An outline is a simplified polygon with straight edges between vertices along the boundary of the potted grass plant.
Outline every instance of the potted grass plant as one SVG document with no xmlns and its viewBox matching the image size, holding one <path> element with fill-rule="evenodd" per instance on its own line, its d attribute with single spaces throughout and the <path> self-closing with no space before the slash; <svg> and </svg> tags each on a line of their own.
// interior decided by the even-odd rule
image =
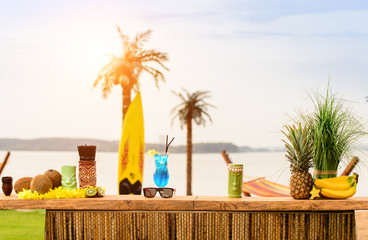
<svg viewBox="0 0 368 240">
<path fill-rule="evenodd" d="M 346 157 L 350 157 L 351 147 L 359 142 L 359 139 L 367 133 L 364 130 L 364 126 L 352 112 L 350 109 L 345 106 L 346 101 L 331 93 L 331 89 L 328 87 L 325 97 L 317 92 L 315 92 L 312 97 L 315 109 L 314 113 L 307 116 L 306 119 L 311 132 L 311 140 L 313 144 L 313 165 L 314 169 L 313 174 L 313 178 L 318 179 L 336 177 L 337 173 L 338 167 L 341 162 L 346 163 Z"/>
</svg>

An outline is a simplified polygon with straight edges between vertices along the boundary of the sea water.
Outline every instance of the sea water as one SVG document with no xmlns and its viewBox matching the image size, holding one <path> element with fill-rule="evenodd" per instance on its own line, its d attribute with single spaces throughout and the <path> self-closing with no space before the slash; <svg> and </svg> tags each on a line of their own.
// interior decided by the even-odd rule
<svg viewBox="0 0 368 240">
<path fill-rule="evenodd" d="M 3 171 L 2 176 L 12 176 L 14 182 L 21 177 L 32 177 L 39 174 L 43 174 L 47 169 L 55 169 L 59 171 L 62 165 L 78 165 L 79 156 L 77 150 L 70 152 L 34 151 L 12 151 L 8 163 Z M 211 153 L 207 154 L 193 154 L 192 185 L 192 195 L 213 196 L 227 196 L 227 191 L 228 171 L 225 162 L 220 153 Z M 289 165 L 284 155 L 284 152 L 259 152 L 255 153 L 229 153 L 230 159 L 235 163 L 241 163 L 244 167 L 244 175 L 259 177 L 266 177 L 266 179 L 282 184 L 288 185 L 290 174 Z M 118 153 L 106 152 L 99 152 L 97 147 L 96 161 L 97 175 L 97 185 L 106 188 L 106 194 L 118 194 L 117 168 L 118 164 Z M 186 195 L 186 154 L 172 154 L 169 154 L 169 166 L 170 178 L 166 187 L 172 187 L 176 189 L 176 195 Z M 368 196 L 368 170 L 367 166 L 368 162 L 367 152 L 363 152 L 359 157 L 362 162 L 354 171 L 360 174 L 358 183 L 356 196 Z M 153 176 L 155 169 L 155 163 L 152 157 L 146 155 L 145 158 L 143 177 L 143 187 L 155 187 Z M 0 151 L 0 162 L 5 157 L 6 151 Z M 338 170 L 340 174 L 343 171 L 344 167 Z"/>
</svg>

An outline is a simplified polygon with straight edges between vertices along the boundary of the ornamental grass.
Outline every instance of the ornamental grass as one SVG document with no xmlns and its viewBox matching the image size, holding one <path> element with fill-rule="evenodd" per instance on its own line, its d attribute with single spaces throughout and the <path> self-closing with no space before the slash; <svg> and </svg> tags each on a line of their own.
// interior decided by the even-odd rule
<svg viewBox="0 0 368 240">
<path fill-rule="evenodd" d="M 311 135 L 311 140 L 313 143 L 313 161 L 314 169 L 326 171 L 328 170 L 337 171 L 340 162 L 344 162 L 346 165 L 346 157 L 350 156 L 352 146 L 356 145 L 361 137 L 365 135 L 364 126 L 352 112 L 350 109 L 345 106 L 346 100 L 336 97 L 328 87 L 325 97 L 316 92 L 312 95 L 312 99 L 315 109 L 314 113 L 310 114 L 306 118 Z M 336 177 L 336 174 L 327 174 L 320 173 L 314 174 L 314 178 L 323 178 Z"/>
</svg>

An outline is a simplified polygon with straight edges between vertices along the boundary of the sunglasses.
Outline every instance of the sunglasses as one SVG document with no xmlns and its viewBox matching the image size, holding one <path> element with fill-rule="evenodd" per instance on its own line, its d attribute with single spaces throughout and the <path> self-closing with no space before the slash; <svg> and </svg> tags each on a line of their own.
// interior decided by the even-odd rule
<svg viewBox="0 0 368 240">
<path fill-rule="evenodd" d="M 152 198 L 156 196 L 157 192 L 159 192 L 160 196 L 163 198 L 172 198 L 175 193 L 176 189 L 172 188 L 162 188 L 146 187 L 148 188 L 143 188 L 143 192 L 145 197 L 150 198 Z"/>
</svg>

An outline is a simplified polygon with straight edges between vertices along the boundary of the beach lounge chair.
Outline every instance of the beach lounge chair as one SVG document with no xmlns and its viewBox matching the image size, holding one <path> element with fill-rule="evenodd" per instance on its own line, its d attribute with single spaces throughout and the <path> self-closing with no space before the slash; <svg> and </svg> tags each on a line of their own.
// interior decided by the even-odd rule
<svg viewBox="0 0 368 240">
<path fill-rule="evenodd" d="M 251 193 L 252 194 L 264 197 L 290 197 L 289 191 L 289 187 L 284 185 L 279 184 L 265 179 L 265 177 L 252 177 L 244 175 L 243 178 L 243 182 L 242 191 L 244 196 L 251 196 Z M 222 150 L 222 155 L 224 159 L 227 164 L 232 163 L 232 162 L 229 157 L 226 150 Z"/>
<path fill-rule="evenodd" d="M 0 176 L 7 162 L 10 155 L 10 151 L 9 153 L 8 151 L 3 162 L 1 163 L 0 164 Z"/>
</svg>

